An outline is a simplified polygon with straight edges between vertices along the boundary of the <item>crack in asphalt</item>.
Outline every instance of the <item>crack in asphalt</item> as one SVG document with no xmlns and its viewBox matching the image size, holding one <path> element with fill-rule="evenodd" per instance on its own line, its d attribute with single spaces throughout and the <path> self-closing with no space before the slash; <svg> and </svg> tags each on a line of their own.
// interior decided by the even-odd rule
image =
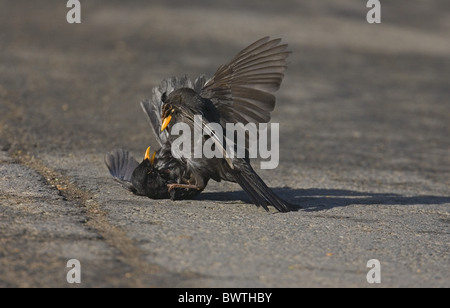
<svg viewBox="0 0 450 308">
<path fill-rule="evenodd" d="M 41 160 L 17 150 L 12 157 L 19 163 L 35 171 L 44 179 L 45 183 L 55 189 L 66 200 L 78 205 L 83 211 L 86 220 L 82 222 L 86 228 L 97 232 L 104 241 L 110 246 L 115 248 L 120 252 L 117 258 L 130 267 L 132 271 L 127 273 L 131 287 L 141 287 L 148 286 L 147 282 L 152 275 L 161 274 L 166 271 L 161 267 L 144 261 L 144 252 L 138 247 L 134 243 L 121 228 L 111 223 L 108 219 L 108 213 L 103 210 L 98 202 L 97 203 L 88 192 L 84 191 L 71 182 L 69 178 L 60 174 L 51 168 L 43 164 Z"/>
</svg>

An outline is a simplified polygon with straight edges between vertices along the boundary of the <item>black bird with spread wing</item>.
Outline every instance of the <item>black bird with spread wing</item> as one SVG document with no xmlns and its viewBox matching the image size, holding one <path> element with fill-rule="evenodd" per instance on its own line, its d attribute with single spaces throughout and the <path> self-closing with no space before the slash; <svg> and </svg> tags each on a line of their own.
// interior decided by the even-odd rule
<svg viewBox="0 0 450 308">
<path fill-rule="evenodd" d="M 198 129 L 207 131 L 210 123 L 219 123 L 224 131 L 221 135 L 225 135 L 225 128 L 227 123 L 265 123 L 270 121 L 270 112 L 275 108 L 275 97 L 272 93 L 278 90 L 282 81 L 286 67 L 286 59 L 291 52 L 286 51 L 287 45 L 280 45 L 281 39 L 271 40 L 267 37 L 255 42 L 236 55 L 228 64 L 220 66 L 212 78 L 206 81 L 204 77 L 200 77 L 193 83 L 186 78 L 182 79 L 173 78 L 166 80 L 169 91 L 154 90 L 154 97 L 159 99 L 150 101 L 143 101 L 142 106 L 150 118 L 155 134 L 159 135 L 162 142 L 171 144 L 179 137 L 168 134 L 173 125 L 180 123 L 186 123 L 193 131 L 195 125 L 199 125 Z M 272 205 L 282 212 L 286 212 L 297 208 L 280 198 L 268 187 L 252 168 L 247 158 L 228 157 L 226 153 L 227 146 L 234 146 L 210 131 L 210 136 L 223 154 L 223 158 L 195 158 L 193 152 L 187 158 L 178 148 L 172 148 L 172 154 L 178 161 L 184 165 L 189 176 L 188 183 L 182 183 L 173 185 L 168 189 L 183 188 L 190 190 L 203 190 L 210 178 L 216 181 L 224 180 L 238 183 L 256 205 L 268 210 L 267 205 Z M 202 123 L 198 124 L 193 118 L 197 115 L 202 115 Z M 203 136 L 203 142 L 208 138 Z M 180 83 L 185 86 L 179 87 Z"/>
</svg>

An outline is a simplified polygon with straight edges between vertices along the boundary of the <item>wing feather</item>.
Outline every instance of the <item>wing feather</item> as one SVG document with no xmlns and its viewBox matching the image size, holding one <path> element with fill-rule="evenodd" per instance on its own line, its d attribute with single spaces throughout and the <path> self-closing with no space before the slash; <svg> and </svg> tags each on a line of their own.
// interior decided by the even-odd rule
<svg viewBox="0 0 450 308">
<path fill-rule="evenodd" d="M 287 66 L 286 60 L 290 53 L 287 49 L 287 44 L 280 44 L 282 39 L 275 39 L 271 40 L 268 36 L 253 43 L 240 52 L 227 64 L 220 66 L 212 78 L 206 81 L 203 76 L 196 81 L 197 86 L 203 84 L 201 88 L 200 95 L 211 100 L 221 114 L 221 123 L 223 126 L 227 123 L 265 123 L 270 121 L 270 112 L 274 110 L 275 104 L 275 97 L 272 93 L 276 92 L 280 86 Z"/>
</svg>

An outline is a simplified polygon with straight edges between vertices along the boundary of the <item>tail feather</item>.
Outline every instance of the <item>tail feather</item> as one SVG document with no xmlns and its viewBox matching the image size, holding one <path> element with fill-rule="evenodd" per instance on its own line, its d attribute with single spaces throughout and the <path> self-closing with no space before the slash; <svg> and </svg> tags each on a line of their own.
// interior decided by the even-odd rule
<svg viewBox="0 0 450 308">
<path fill-rule="evenodd" d="M 283 212 L 288 212 L 294 210 L 294 206 L 290 204 L 276 195 L 263 181 L 256 173 L 248 163 L 245 169 L 236 172 L 235 177 L 236 181 L 244 190 L 249 196 L 255 205 L 263 207 L 267 212 L 268 210 L 267 204 L 270 204 L 275 207 L 278 211 Z"/>
<path fill-rule="evenodd" d="M 122 149 L 118 149 L 105 154 L 105 162 L 111 174 L 114 178 L 117 181 L 127 188 L 133 191 L 133 186 L 131 182 L 132 174 L 139 164 L 129 152 Z"/>
<path fill-rule="evenodd" d="M 259 194 L 257 190 L 252 187 L 251 182 L 250 182 L 240 173 L 239 172 L 236 176 L 236 181 L 243 189 L 249 196 L 253 203 L 258 206 L 262 206 L 266 211 L 270 211 L 269 210 L 267 206 L 267 202 L 264 197 L 263 198 L 261 194 Z"/>
</svg>

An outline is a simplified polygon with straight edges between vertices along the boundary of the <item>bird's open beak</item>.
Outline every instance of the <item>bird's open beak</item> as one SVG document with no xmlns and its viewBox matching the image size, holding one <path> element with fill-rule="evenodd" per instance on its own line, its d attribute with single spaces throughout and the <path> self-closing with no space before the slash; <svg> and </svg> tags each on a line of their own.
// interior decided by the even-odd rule
<svg viewBox="0 0 450 308">
<path fill-rule="evenodd" d="M 145 154 L 144 160 L 148 159 L 150 160 L 151 147 L 148 147 Z"/>
<path fill-rule="evenodd" d="M 155 156 L 156 156 L 156 152 L 155 152 L 150 156 L 151 151 L 151 147 L 148 147 L 145 154 L 144 160 L 149 160 L 152 166 L 154 164 Z"/>
<path fill-rule="evenodd" d="M 156 154 L 156 152 L 154 152 L 151 157 L 150 160 L 151 165 L 154 165 L 155 158 Z"/>
<path fill-rule="evenodd" d="M 165 130 L 170 122 L 172 118 L 172 116 L 171 115 L 167 115 L 169 116 L 165 117 L 161 126 L 161 132 Z"/>
</svg>

